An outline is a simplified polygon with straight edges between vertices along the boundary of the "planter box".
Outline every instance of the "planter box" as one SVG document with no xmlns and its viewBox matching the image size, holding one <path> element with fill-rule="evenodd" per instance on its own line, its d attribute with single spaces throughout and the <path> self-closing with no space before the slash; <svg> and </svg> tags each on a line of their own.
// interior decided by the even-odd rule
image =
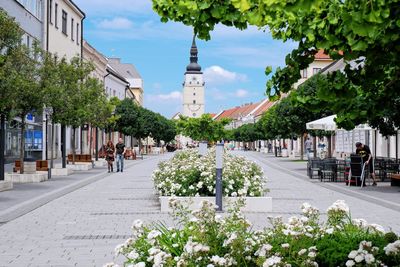
<svg viewBox="0 0 400 267">
<path fill-rule="evenodd" d="M 11 190 L 13 187 L 13 183 L 10 181 L 0 181 L 0 192 L 2 191 Z"/>
<path fill-rule="evenodd" d="M 246 197 L 246 205 L 242 209 L 243 212 L 272 212 L 272 197 Z M 207 200 L 211 202 L 211 203 L 215 203 L 215 197 L 177 197 L 175 198 L 188 204 L 191 210 L 195 210 L 199 209 L 202 200 Z M 159 198 L 161 206 L 161 212 L 170 212 L 171 210 L 169 206 L 169 196 L 161 196 Z M 226 211 L 228 205 L 234 203 L 237 198 L 233 197 L 223 197 L 223 210 Z"/>
<path fill-rule="evenodd" d="M 68 176 L 73 174 L 75 172 L 71 169 L 65 168 L 54 168 L 52 169 L 51 170 L 51 175 L 54 176 Z"/>
<path fill-rule="evenodd" d="M 93 168 L 93 164 L 91 163 L 87 163 L 77 162 L 74 164 L 68 164 L 67 163 L 66 168 L 74 171 L 87 171 Z M 61 164 L 57 164 L 55 165 L 56 169 L 61 169 L 62 167 L 62 165 Z"/>
<path fill-rule="evenodd" d="M 24 174 L 9 173 L 5 174 L 5 181 L 8 181 L 14 183 L 37 183 L 45 181 L 49 178 L 48 177 L 47 171 L 46 173 Z"/>
</svg>

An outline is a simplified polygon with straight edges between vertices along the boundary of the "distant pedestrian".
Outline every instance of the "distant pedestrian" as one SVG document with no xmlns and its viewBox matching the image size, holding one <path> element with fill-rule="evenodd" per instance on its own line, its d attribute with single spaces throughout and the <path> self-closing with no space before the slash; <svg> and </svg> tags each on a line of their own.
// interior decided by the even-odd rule
<svg viewBox="0 0 400 267">
<path fill-rule="evenodd" d="M 356 145 L 356 154 L 360 155 L 363 159 L 364 164 L 366 164 L 366 168 L 368 168 L 370 173 L 373 180 L 373 184 L 371 185 L 375 186 L 377 185 L 374 170 L 374 164 L 372 154 L 370 149 L 369 146 L 365 145 L 360 142 L 357 142 Z"/>
<path fill-rule="evenodd" d="M 105 150 L 106 154 L 106 160 L 108 164 L 108 173 L 113 172 L 113 164 L 115 157 L 114 159 L 115 148 L 112 141 L 110 139 L 107 143 Z"/>
<path fill-rule="evenodd" d="M 116 164 L 117 168 L 117 172 L 121 171 L 122 172 L 123 172 L 124 162 L 124 157 L 126 150 L 125 145 L 122 138 L 119 138 L 119 140 L 117 144 L 116 145 L 116 156 L 117 160 Z"/>
<path fill-rule="evenodd" d="M 307 156 L 307 158 L 310 158 L 310 155 L 312 147 L 312 140 L 311 142 L 310 138 L 306 138 L 308 139 L 305 141 L 305 148 Z"/>
<path fill-rule="evenodd" d="M 270 143 L 268 143 L 268 153 L 272 153 L 272 144 Z"/>
</svg>

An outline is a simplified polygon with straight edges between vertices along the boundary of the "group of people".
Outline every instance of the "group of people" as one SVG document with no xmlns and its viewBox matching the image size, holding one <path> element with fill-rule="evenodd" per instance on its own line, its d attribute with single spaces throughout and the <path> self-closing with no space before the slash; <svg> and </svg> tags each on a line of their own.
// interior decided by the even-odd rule
<svg viewBox="0 0 400 267">
<path fill-rule="evenodd" d="M 115 147 L 113 143 L 110 139 L 107 143 L 105 148 L 106 156 L 106 160 L 108 164 L 108 173 L 113 172 L 113 164 L 116 158 L 116 162 L 117 172 L 123 172 L 124 162 L 124 156 L 126 152 L 126 148 L 122 138 L 119 138 L 119 140 Z"/>
</svg>

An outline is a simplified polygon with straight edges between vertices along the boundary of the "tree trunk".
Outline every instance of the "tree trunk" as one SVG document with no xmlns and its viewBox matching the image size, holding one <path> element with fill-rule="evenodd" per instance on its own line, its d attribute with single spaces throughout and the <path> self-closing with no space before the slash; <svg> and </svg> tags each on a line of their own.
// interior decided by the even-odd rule
<svg viewBox="0 0 400 267">
<path fill-rule="evenodd" d="M 76 153 L 75 149 L 76 129 L 74 126 L 72 129 L 72 147 L 71 145 L 72 151 L 72 161 L 73 161 L 72 163 L 74 166 L 75 162 L 75 157 Z"/>
<path fill-rule="evenodd" d="M 99 149 L 98 145 L 99 145 L 98 139 L 99 135 L 98 128 L 97 126 L 95 129 L 95 136 L 96 134 L 95 143 L 96 141 L 95 146 L 95 160 L 98 161 L 98 155 Z"/>
<path fill-rule="evenodd" d="M 300 159 L 303 160 L 304 160 L 304 134 L 302 134 L 300 138 L 301 145 L 300 148 Z"/>
<path fill-rule="evenodd" d="M 138 155 L 141 155 L 141 139 L 139 136 L 138 141 L 139 151 Z"/>
<path fill-rule="evenodd" d="M 92 132 L 93 134 L 91 124 L 88 128 L 88 135 L 89 149 L 89 153 L 91 156 L 91 157 L 93 156 L 92 145 L 93 139 Z"/>
<path fill-rule="evenodd" d="M 23 174 L 24 172 L 24 165 L 25 147 L 25 136 L 24 138 L 25 130 L 25 115 L 24 115 L 22 116 L 21 117 L 21 136 L 20 153 L 20 174 Z"/>
<path fill-rule="evenodd" d="M 51 138 L 50 143 L 51 141 L 50 150 L 51 148 L 50 155 L 50 168 L 54 168 L 54 164 L 53 160 L 54 156 L 53 154 L 54 146 L 55 127 L 53 120 L 51 123 L 52 123 L 51 130 Z"/>
<path fill-rule="evenodd" d="M 61 145 L 62 163 L 62 168 L 66 168 L 66 156 L 67 158 L 66 151 L 66 127 L 63 123 L 61 126 Z"/>
<path fill-rule="evenodd" d="M 5 178 L 5 170 L 4 166 L 5 162 L 5 158 L 4 154 L 5 148 L 5 116 L 6 115 L 2 114 L 0 116 L 1 123 L 0 121 L 0 128 L 1 126 L 0 133 L 0 181 L 4 180 Z"/>
</svg>

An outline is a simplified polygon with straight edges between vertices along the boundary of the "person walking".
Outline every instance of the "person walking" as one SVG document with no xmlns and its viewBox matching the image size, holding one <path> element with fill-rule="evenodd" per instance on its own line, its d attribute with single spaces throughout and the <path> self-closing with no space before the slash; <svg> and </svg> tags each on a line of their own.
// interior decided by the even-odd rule
<svg viewBox="0 0 400 267">
<path fill-rule="evenodd" d="M 365 145 L 360 142 L 357 142 L 356 145 L 356 154 L 360 155 L 363 159 L 364 164 L 366 164 L 366 168 L 368 168 L 371 176 L 373 180 L 373 184 L 371 185 L 375 186 L 377 185 L 374 170 L 374 163 L 371 151 L 369 147 L 370 146 Z"/>
<path fill-rule="evenodd" d="M 307 138 L 306 142 L 305 140 L 305 147 L 307 158 L 310 158 L 310 155 L 312 147 L 312 140 L 311 142 L 310 138 Z"/>
<path fill-rule="evenodd" d="M 116 145 L 116 153 L 117 163 L 116 161 L 117 168 L 117 172 L 121 171 L 122 173 L 123 171 L 124 161 L 124 157 L 126 150 L 125 145 L 122 138 L 119 138 L 119 140 L 117 144 Z"/>
<path fill-rule="evenodd" d="M 115 148 L 112 141 L 110 139 L 107 143 L 105 150 L 106 154 L 106 160 L 108 164 L 108 173 L 113 172 L 113 166 L 114 158 Z"/>
</svg>

